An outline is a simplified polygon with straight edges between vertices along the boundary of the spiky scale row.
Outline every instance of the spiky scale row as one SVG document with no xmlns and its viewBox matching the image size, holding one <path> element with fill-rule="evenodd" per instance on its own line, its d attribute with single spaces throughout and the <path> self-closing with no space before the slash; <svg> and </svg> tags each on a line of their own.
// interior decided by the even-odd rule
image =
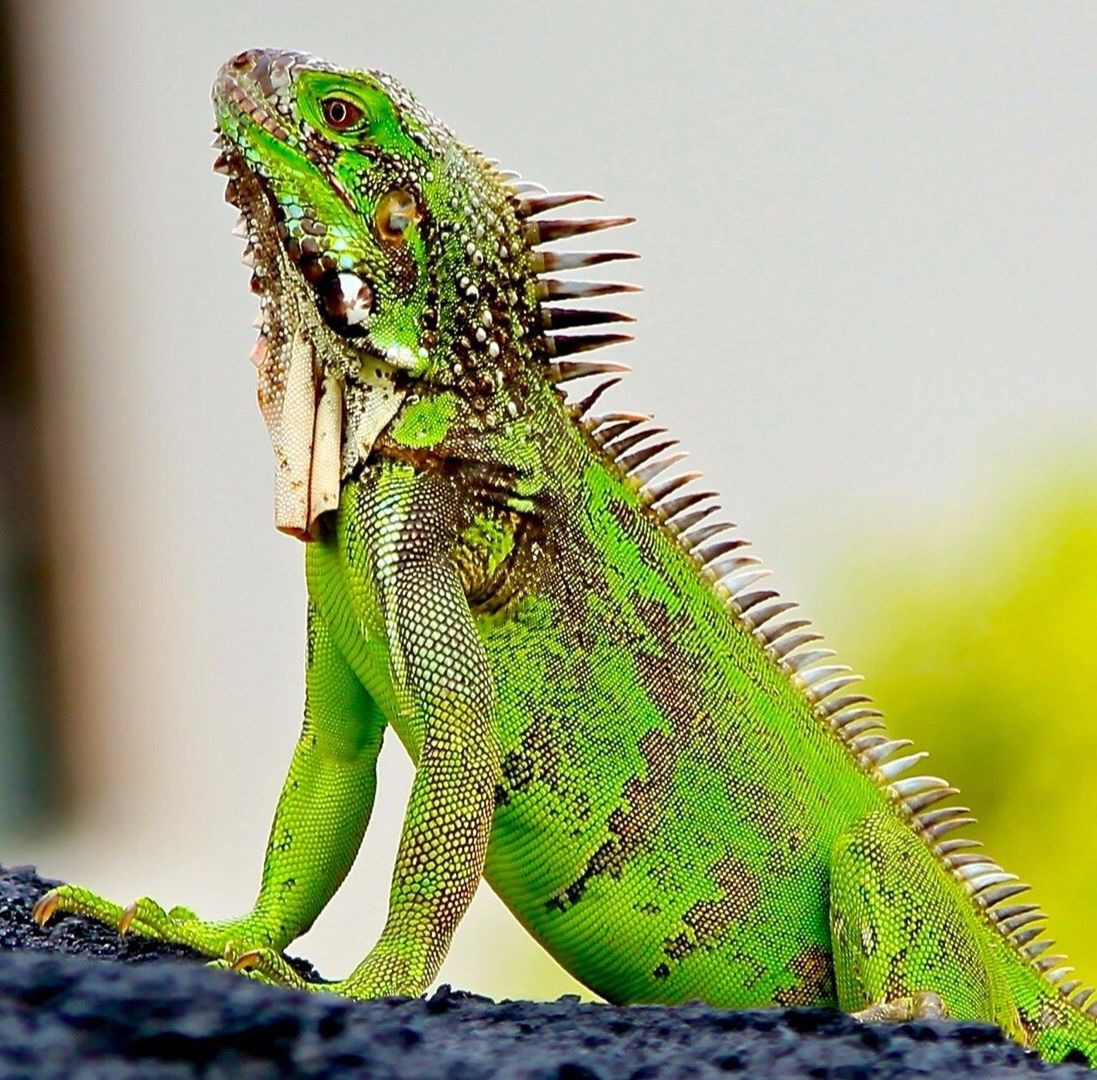
<svg viewBox="0 0 1097 1080">
<path fill-rule="evenodd" d="M 632 434 L 624 434 L 620 436 L 609 438 L 603 443 L 603 447 L 616 461 L 620 462 L 622 457 L 636 446 L 654 436 L 665 434 L 666 428 L 651 426 L 647 426 L 638 431 L 634 430 Z M 635 424 L 628 424 L 629 428 L 634 428 Z"/>
<path fill-rule="evenodd" d="M 991 924 L 1073 1007 L 1097 1018 L 1095 989 L 1065 978 L 1073 969 L 1063 963 L 1064 956 L 1043 956 L 1054 942 L 1044 937 L 1046 915 L 1037 905 L 1009 903 L 1030 888 L 986 856 L 970 852 L 979 842 L 949 835 L 976 823 L 967 806 L 941 805 L 960 793 L 941 778 L 928 775 L 902 776 L 929 756 L 923 751 L 895 756 L 913 744 L 908 739 L 890 739 L 883 732 L 882 713 L 864 693 L 840 693 L 861 679 L 846 666 L 825 663 L 835 655 L 832 649 L 817 646 L 822 636 L 807 629 L 809 621 L 799 618 L 773 622 L 796 605 L 782 600 L 775 590 L 750 588 L 767 570 L 744 568 L 744 558 L 727 556 L 748 542 L 736 537 L 702 549 L 701 545 L 735 527 L 727 523 L 701 524 L 716 508 L 711 492 L 689 490 L 702 477 L 698 471 L 639 481 L 632 455 L 621 453 L 665 432 L 644 415 L 612 413 L 597 417 L 582 408 L 577 413 L 605 457 L 627 481 L 636 482 L 641 500 L 700 566 L 726 601 L 734 616 L 746 626 L 813 703 L 815 711 L 899 805 L 942 864 L 966 890 Z M 657 454 L 671 443 L 657 443 L 635 453 Z"/>
<path fill-rule="evenodd" d="M 795 602 L 774 600 L 759 606 L 752 616 L 755 626 L 759 628 L 774 618 L 798 606 Z M 751 595 L 759 596 L 764 594 L 759 593 Z M 752 601 L 752 603 L 759 603 L 759 601 Z M 776 597 L 776 593 L 771 594 Z"/>
<path fill-rule="evenodd" d="M 508 181 L 516 197 L 516 209 L 525 222 L 524 235 L 531 249 L 533 268 L 539 279 L 537 288 L 542 307 L 542 329 L 554 332 L 546 337 L 546 351 L 550 360 L 631 340 L 631 335 L 616 333 L 565 334 L 555 332 L 607 323 L 634 321 L 630 316 L 616 311 L 549 307 L 553 302 L 572 300 L 581 301 L 597 297 L 637 291 L 637 286 L 622 282 L 578 281 L 548 276 L 640 257 L 634 252 L 615 250 L 568 252 L 542 251 L 536 249 L 563 239 L 586 235 L 629 224 L 636 220 L 630 216 L 583 218 L 537 219 L 537 215 L 582 201 L 601 201 L 600 196 L 586 192 L 550 193 L 540 186 L 508 176 Z M 587 369 L 570 377 L 600 373 L 598 369 Z"/>
<path fill-rule="evenodd" d="M 803 629 L 811 624 L 807 619 L 799 618 L 764 627 L 755 626 L 755 637 L 766 646 L 772 646 L 780 639 L 793 631 Z"/>
<path fill-rule="evenodd" d="M 694 481 L 701 478 L 702 473 L 696 471 L 684 472 L 649 484 L 639 493 L 647 505 L 654 507 L 665 497 Z"/>
<path fill-rule="evenodd" d="M 660 475 L 668 469 L 673 467 L 688 456 L 685 451 L 681 451 L 658 459 L 636 469 L 631 474 L 633 478 L 643 485 Z"/>
<path fill-rule="evenodd" d="M 677 534 L 682 547 L 691 554 L 698 548 L 712 539 L 734 528 L 732 523 L 724 521 L 710 523 L 700 527 L 692 527 L 683 522 L 675 524 L 672 528 Z"/>
</svg>

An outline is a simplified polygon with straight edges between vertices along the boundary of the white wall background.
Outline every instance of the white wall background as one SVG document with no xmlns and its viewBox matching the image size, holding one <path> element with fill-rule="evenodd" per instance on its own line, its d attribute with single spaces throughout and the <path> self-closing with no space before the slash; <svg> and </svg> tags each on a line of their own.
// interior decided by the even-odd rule
<svg viewBox="0 0 1097 1080">
<path fill-rule="evenodd" d="M 19 90 L 43 358 L 63 653 L 62 697 L 78 813 L 45 835 L 4 839 L 0 857 L 96 887 L 124 901 L 142 893 L 224 916 L 251 902 L 269 819 L 300 720 L 304 598 L 300 546 L 272 531 L 272 461 L 248 362 L 255 306 L 211 161 L 208 85 L 220 62 L 246 45 L 308 49 L 341 63 L 390 69 L 467 140 L 551 187 L 590 187 L 607 195 L 606 209 L 640 216 L 626 242 L 645 254 L 632 275 L 648 289 L 635 301 L 640 341 L 619 355 L 637 366 L 616 402 L 651 410 L 685 441 L 793 597 L 821 597 L 829 557 L 880 526 L 917 529 L 939 518 L 958 527 L 1018 471 L 1039 467 L 1031 448 L 1075 446 L 1097 466 L 1097 260 L 1097 7 L 1089 3 L 613 2 L 260 3 L 21 0 L 18 12 Z M 380 926 L 408 771 L 397 745 L 385 748 L 378 812 L 355 874 L 302 947 L 328 975 L 343 975 L 364 954 Z M 442 978 L 500 996 L 571 989 L 483 889 L 458 936 Z"/>
</svg>

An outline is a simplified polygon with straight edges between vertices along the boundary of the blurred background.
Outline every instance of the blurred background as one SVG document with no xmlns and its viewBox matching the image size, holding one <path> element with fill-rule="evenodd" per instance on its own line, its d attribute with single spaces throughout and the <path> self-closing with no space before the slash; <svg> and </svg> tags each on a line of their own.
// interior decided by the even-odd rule
<svg viewBox="0 0 1097 1080">
<path fill-rule="evenodd" d="M 301 546 L 272 530 L 272 453 L 254 401 L 252 298 L 212 159 L 208 86 L 221 61 L 247 45 L 278 45 L 394 72 L 466 140 L 550 187 L 603 191 L 608 212 L 634 212 L 639 341 L 615 356 L 636 366 L 614 403 L 655 412 L 685 442 L 788 595 L 800 600 L 889 713 L 891 731 L 915 739 L 978 812 L 988 851 L 1037 887 L 1059 941 L 1084 974 L 1097 975 L 1096 895 L 1097 667 L 1097 9 L 1089 2 L 758 3 L 490 2 L 392 4 L 12 0 L 0 6 L 4 354 L 0 360 L 0 862 L 28 862 L 126 902 L 142 893 L 219 917 L 245 910 L 254 893 L 269 820 L 301 719 L 304 612 Z M 396 740 L 386 743 L 375 819 L 353 875 L 300 949 L 331 977 L 348 973 L 379 932 L 410 769 Z M 440 978 L 496 996 L 549 996 L 577 989 L 482 887 Z"/>
</svg>

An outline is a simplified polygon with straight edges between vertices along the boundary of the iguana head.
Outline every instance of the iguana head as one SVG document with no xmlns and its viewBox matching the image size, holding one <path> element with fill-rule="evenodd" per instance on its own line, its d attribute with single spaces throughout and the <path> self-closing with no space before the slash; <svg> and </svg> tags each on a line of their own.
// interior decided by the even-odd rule
<svg viewBox="0 0 1097 1080">
<path fill-rule="evenodd" d="M 559 337 L 545 331 L 622 320 L 618 313 L 559 308 L 555 302 L 626 290 L 629 286 L 564 281 L 543 275 L 631 255 L 613 252 L 562 254 L 535 250 L 542 244 L 632 220 L 534 221 L 538 214 L 595 195 L 551 195 L 506 173 L 459 141 L 386 73 L 344 70 L 302 53 L 250 49 L 226 62 L 212 88 L 220 152 L 215 168 L 229 176 L 225 198 L 242 209 L 237 231 L 247 240 L 243 260 L 253 268 L 252 288 L 260 298 L 259 338 L 251 356 L 259 369 L 259 399 L 277 457 L 276 525 L 307 540 L 321 514 L 337 505 L 340 481 L 366 459 L 379 433 L 405 408 L 440 402 L 439 413 L 485 429 L 506 424 L 523 410 L 522 388 L 532 378 L 554 380 L 616 365 L 558 365 L 557 356 L 621 339 L 622 335 L 592 334 Z M 450 420 L 428 427 L 443 432 Z"/>
</svg>

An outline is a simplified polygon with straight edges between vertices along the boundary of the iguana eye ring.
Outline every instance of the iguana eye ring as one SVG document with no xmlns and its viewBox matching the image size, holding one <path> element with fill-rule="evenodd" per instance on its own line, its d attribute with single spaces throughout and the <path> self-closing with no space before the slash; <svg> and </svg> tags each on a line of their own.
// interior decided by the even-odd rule
<svg viewBox="0 0 1097 1080">
<path fill-rule="evenodd" d="M 321 109 L 326 123 L 336 131 L 346 131 L 356 126 L 364 116 L 363 110 L 354 103 L 343 98 L 333 97 L 324 99 L 321 103 Z"/>
</svg>

